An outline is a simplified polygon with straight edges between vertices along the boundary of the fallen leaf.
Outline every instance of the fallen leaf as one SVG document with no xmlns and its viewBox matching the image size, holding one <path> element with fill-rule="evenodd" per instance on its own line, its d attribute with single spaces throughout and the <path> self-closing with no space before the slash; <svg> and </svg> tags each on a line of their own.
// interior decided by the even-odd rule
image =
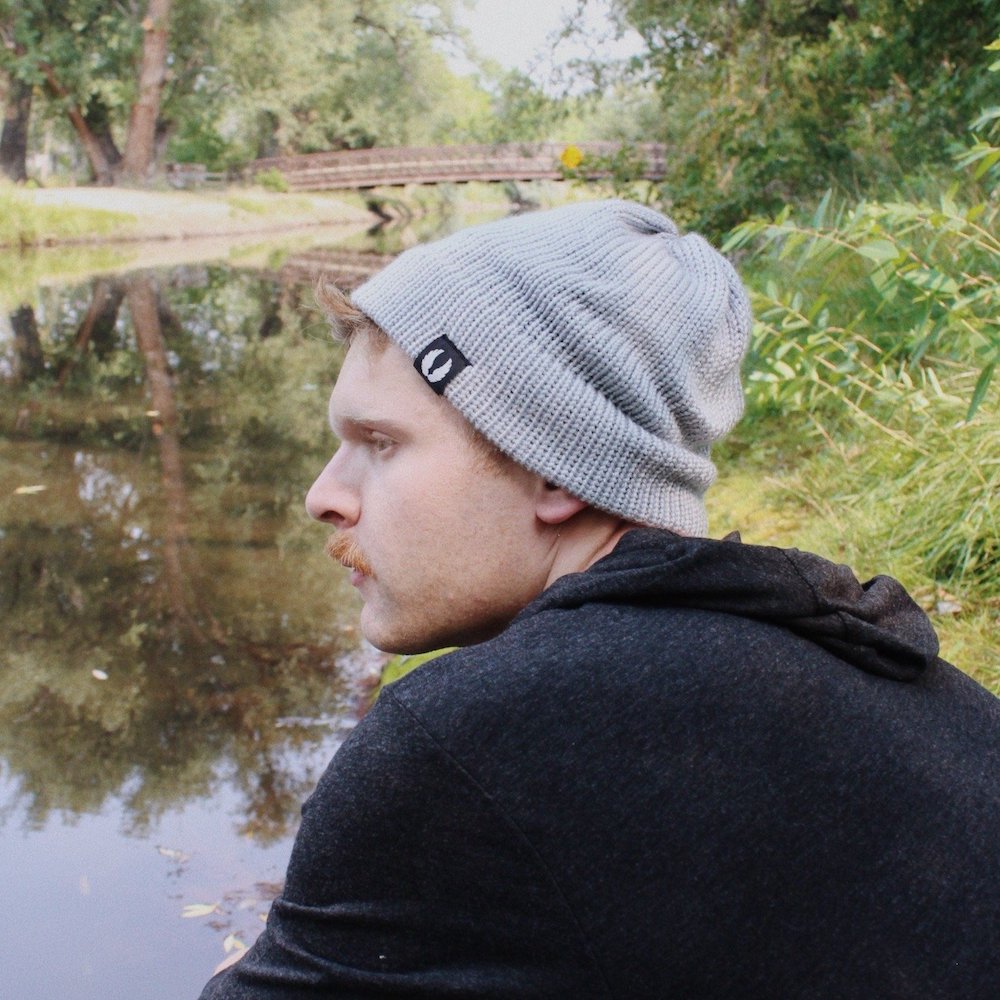
<svg viewBox="0 0 1000 1000">
<path fill-rule="evenodd" d="M 161 846 L 157 846 L 158 853 L 167 858 L 179 864 L 183 864 L 190 860 L 190 855 L 184 853 L 179 850 Z"/>
<path fill-rule="evenodd" d="M 961 613 L 962 609 L 962 605 L 958 601 L 939 600 L 936 605 L 935 610 L 938 615 L 957 615 Z"/>
<path fill-rule="evenodd" d="M 36 484 L 34 485 L 24 485 L 17 487 L 14 491 L 14 495 L 33 495 L 45 491 L 48 486 L 41 484 Z"/>
<path fill-rule="evenodd" d="M 943 588 L 938 588 L 936 595 L 937 599 L 934 608 L 935 612 L 939 615 L 957 615 L 961 613 L 963 609 L 962 605 L 958 597 Z"/>
<path fill-rule="evenodd" d="M 223 941 L 224 950 L 228 954 L 235 950 L 244 951 L 247 949 L 247 945 L 234 933 L 230 933 Z"/>
<path fill-rule="evenodd" d="M 183 907 L 181 916 L 185 918 L 190 918 L 201 917 L 220 912 L 218 903 L 206 904 L 208 903 L 197 903 L 195 904 L 189 904 Z"/>
</svg>

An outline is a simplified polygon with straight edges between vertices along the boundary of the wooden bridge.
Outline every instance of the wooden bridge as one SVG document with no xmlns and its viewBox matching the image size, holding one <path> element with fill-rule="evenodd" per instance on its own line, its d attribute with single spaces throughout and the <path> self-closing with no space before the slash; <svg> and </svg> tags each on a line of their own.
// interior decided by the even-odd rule
<svg viewBox="0 0 1000 1000">
<path fill-rule="evenodd" d="M 666 147 L 661 144 L 640 144 L 623 149 L 622 144 L 607 142 L 580 143 L 570 147 L 560 142 L 421 147 L 392 147 L 317 153 L 255 160 L 250 169 L 252 175 L 273 171 L 281 174 L 291 190 L 309 191 L 450 183 L 544 180 L 561 180 L 565 178 L 565 166 L 572 166 L 580 153 L 584 157 L 573 173 L 590 179 L 608 176 L 611 171 L 597 163 L 591 165 L 587 162 L 595 157 L 606 159 L 621 153 L 632 160 L 642 160 L 642 177 L 653 180 L 662 179 L 665 174 Z"/>
</svg>

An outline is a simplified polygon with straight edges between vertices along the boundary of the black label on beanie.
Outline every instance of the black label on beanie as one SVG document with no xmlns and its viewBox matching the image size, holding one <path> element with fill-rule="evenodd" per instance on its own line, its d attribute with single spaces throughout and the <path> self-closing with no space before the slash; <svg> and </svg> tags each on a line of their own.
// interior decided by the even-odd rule
<svg viewBox="0 0 1000 1000">
<path fill-rule="evenodd" d="M 447 336 L 440 336 L 430 343 L 419 353 L 414 362 L 414 366 L 420 375 L 437 394 L 441 395 L 448 384 L 459 372 L 469 365 L 468 361 Z"/>
</svg>

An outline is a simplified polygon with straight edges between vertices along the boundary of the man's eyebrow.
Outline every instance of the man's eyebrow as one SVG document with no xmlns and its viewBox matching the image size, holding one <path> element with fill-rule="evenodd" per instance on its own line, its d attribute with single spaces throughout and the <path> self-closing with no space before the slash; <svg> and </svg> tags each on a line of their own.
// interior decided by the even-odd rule
<svg viewBox="0 0 1000 1000">
<path fill-rule="evenodd" d="M 406 432 L 404 425 L 394 420 L 373 415 L 367 415 L 363 414 L 333 415 L 331 421 L 331 426 L 335 433 L 350 432 L 362 433 L 374 430 L 393 436 L 403 436 Z"/>
</svg>

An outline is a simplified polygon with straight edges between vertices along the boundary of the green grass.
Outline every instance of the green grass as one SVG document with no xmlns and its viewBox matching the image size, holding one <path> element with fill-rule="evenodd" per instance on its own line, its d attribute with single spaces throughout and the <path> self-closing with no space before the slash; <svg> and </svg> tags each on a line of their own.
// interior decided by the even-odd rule
<svg viewBox="0 0 1000 1000">
<path fill-rule="evenodd" d="M 23 248 L 44 245 L 53 241 L 105 236 L 135 222 L 135 217 L 127 213 L 67 206 L 48 206 L 35 204 L 10 185 L 0 185 L 0 246 Z"/>
<path fill-rule="evenodd" d="M 850 565 L 862 580 L 881 572 L 899 578 L 930 616 L 941 639 L 943 656 L 1000 695 L 1000 545 L 1000 422 L 996 392 L 971 423 L 961 421 L 965 400 L 952 397 L 887 417 L 881 428 L 867 423 L 822 427 L 804 417 L 764 417 L 751 415 L 717 456 L 721 476 L 708 495 L 712 535 L 739 529 L 745 542 L 798 547 Z"/>
<path fill-rule="evenodd" d="M 271 215 L 308 214 L 313 210 L 313 201 L 307 196 L 286 195 L 263 191 L 258 193 L 250 192 L 226 194 L 226 201 L 235 215 L 240 213 L 263 216 Z"/>
</svg>

